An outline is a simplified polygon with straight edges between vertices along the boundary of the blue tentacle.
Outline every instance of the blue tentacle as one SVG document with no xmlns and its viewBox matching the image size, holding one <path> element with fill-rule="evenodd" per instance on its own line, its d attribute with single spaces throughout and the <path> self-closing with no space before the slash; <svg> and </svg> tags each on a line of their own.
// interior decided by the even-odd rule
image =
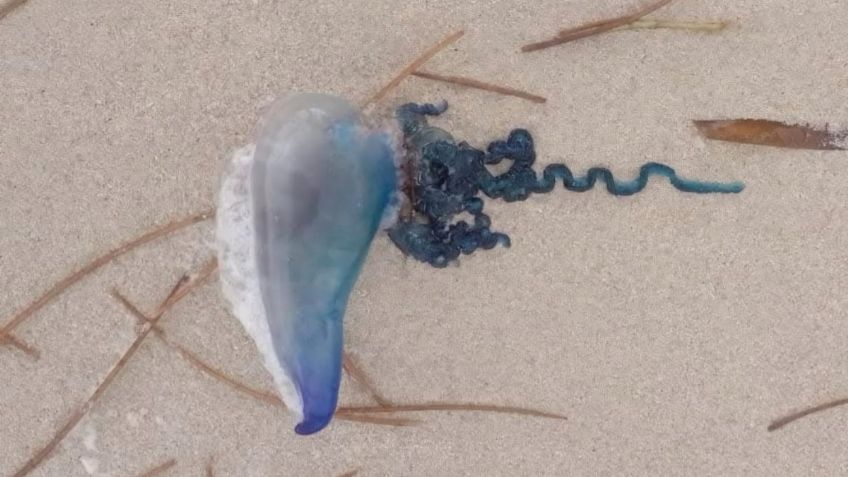
<svg viewBox="0 0 848 477">
<path fill-rule="evenodd" d="M 512 130 L 507 139 L 492 142 L 484 153 L 463 142 L 457 144 L 448 133 L 428 125 L 426 117 L 443 113 L 447 103 L 418 105 L 410 103 L 399 108 L 396 114 L 404 130 L 409 158 L 414 164 L 412 206 L 417 216 L 402 219 L 389 230 L 389 237 L 404 253 L 436 267 L 443 267 L 463 254 L 470 254 L 479 248 L 490 249 L 499 244 L 508 247 L 511 242 L 506 234 L 490 231 L 491 220 L 483 211 L 483 201 L 478 194 L 511 202 L 524 200 L 533 194 L 551 192 L 560 180 L 566 190 L 584 192 L 593 188 L 599 180 L 605 183 L 608 192 L 617 196 L 628 196 L 640 192 L 646 187 L 651 176 L 665 176 L 677 190 L 692 193 L 739 193 L 745 188 L 741 182 L 709 182 L 680 178 L 674 169 L 664 164 L 651 162 L 641 166 L 638 177 L 628 181 L 616 181 L 611 171 L 602 167 L 591 167 L 583 177 L 576 177 L 565 164 L 551 164 L 545 167 L 540 176 L 533 168 L 536 158 L 532 135 L 524 129 Z M 513 161 L 508 170 L 500 175 L 493 175 L 485 166 L 501 163 L 505 159 Z M 455 219 L 461 212 L 473 216 L 473 223 Z"/>
</svg>

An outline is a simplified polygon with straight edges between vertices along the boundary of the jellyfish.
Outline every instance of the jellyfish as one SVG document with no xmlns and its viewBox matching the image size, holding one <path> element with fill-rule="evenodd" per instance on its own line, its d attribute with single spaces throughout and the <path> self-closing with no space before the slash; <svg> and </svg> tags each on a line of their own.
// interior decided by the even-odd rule
<svg viewBox="0 0 848 477">
<path fill-rule="evenodd" d="M 330 424 L 337 405 L 342 366 L 343 320 L 348 299 L 376 233 L 382 228 L 402 253 L 439 269 L 455 262 L 460 256 L 511 244 L 508 234 L 491 230 L 491 218 L 484 213 L 484 197 L 512 202 L 524 200 L 532 194 L 551 192 L 559 180 L 567 190 L 580 192 L 591 189 L 599 179 L 613 195 L 631 195 L 644 189 L 651 175 L 664 176 L 680 191 L 699 193 L 737 193 L 743 184 L 693 181 L 679 178 L 673 168 L 652 162 L 641 167 L 638 179 L 617 182 L 607 168 L 591 168 L 584 177 L 575 177 L 564 164 L 548 164 L 540 174 L 533 168 L 536 157 L 532 135 L 524 129 L 513 130 L 505 140 L 493 141 L 484 152 L 454 138 L 449 132 L 428 123 L 428 117 L 444 113 L 448 104 L 405 104 L 396 109 L 394 125 L 373 126 L 356 107 L 341 98 L 320 94 L 297 94 L 275 101 L 261 122 L 254 143 L 235 152 L 222 178 L 219 192 L 216 231 L 223 292 L 234 313 L 256 345 L 283 401 L 298 421 L 294 432 L 304 435 L 316 433 Z M 505 173 L 494 175 L 486 166 L 506 160 L 513 161 Z M 457 218 L 470 213 L 471 223 Z M 398 213 L 403 204 L 407 213 Z"/>
</svg>

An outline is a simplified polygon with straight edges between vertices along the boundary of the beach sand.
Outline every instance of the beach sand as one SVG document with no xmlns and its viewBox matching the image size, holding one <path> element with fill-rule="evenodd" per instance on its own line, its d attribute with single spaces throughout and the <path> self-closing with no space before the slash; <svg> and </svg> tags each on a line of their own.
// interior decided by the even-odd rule
<svg viewBox="0 0 848 477">
<path fill-rule="evenodd" d="M 376 106 L 380 114 L 406 101 L 448 100 L 452 108 L 435 123 L 480 147 L 520 126 L 534 133 L 541 163 L 564 162 L 578 172 L 600 164 L 629 179 L 645 161 L 667 162 L 686 178 L 746 182 L 740 195 L 686 195 L 657 179 L 640 195 L 618 199 L 600 189 L 579 195 L 561 189 L 514 204 L 489 201 L 494 228 L 512 235 L 512 248 L 477 253 L 442 271 L 404 258 L 383 234 L 376 239 L 346 315 L 346 346 L 381 391 L 395 403 L 458 401 L 532 407 L 565 415 L 567 421 L 472 412 L 407 414 L 424 422 L 415 427 L 393 428 L 338 421 L 314 437 L 296 437 L 289 413 L 239 393 L 207 376 L 151 334 L 100 399 L 31 476 L 133 476 L 175 458 L 177 464 L 162 475 L 201 476 L 212 458 L 215 476 L 337 475 L 359 468 L 362 476 L 521 475 L 845 475 L 848 470 L 848 408 L 833 409 L 768 433 L 769 422 L 795 410 L 848 395 L 848 294 L 848 154 L 841 152 L 798 151 L 704 141 L 690 120 L 747 117 L 822 123 L 848 122 L 848 11 L 842 1 L 741 0 L 734 2 L 679 0 L 652 17 L 733 22 L 719 34 L 660 30 L 614 32 L 535 53 L 519 53 L 520 45 L 548 38 L 561 28 L 626 12 L 639 3 L 625 0 L 449 2 L 246 1 L 30 0 L 0 21 L 0 319 L 5 320 L 64 275 L 118 244 L 160 224 L 213 207 L 221 168 L 232 150 L 249 142 L 261 110 L 274 96 L 295 91 L 327 92 L 362 103 L 426 48 L 458 28 L 466 35 L 427 63 L 426 70 L 498 82 L 547 97 L 545 104 L 410 77 Z M 19 327 L 14 335 L 39 350 L 39 360 L 6 346 L 0 352 L 0 475 L 13 475 L 72 416 L 138 335 L 136 320 L 109 294 L 116 287 L 149 315 L 183 273 L 196 270 L 214 253 L 213 226 L 208 220 L 118 258 L 53 301 Z M 253 344 L 229 312 L 214 279 L 168 312 L 160 323 L 169 338 L 247 384 L 270 391 L 273 387 Z M 368 404 L 367 396 L 346 377 L 341 403 Z"/>
</svg>

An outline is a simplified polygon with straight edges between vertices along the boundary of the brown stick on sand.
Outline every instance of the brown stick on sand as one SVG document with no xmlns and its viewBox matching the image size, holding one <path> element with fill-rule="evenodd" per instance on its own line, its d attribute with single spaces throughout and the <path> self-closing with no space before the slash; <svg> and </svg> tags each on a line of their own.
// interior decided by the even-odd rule
<svg viewBox="0 0 848 477">
<path fill-rule="evenodd" d="M 546 98 L 517 89 L 493 84 L 466 77 L 450 75 L 444 75 L 420 70 L 414 72 L 413 75 L 419 77 L 432 80 L 445 82 L 492 92 L 504 95 L 512 96 L 528 100 L 537 103 L 546 103 Z"/>
<path fill-rule="evenodd" d="M 12 0 L 0 6 L 0 20 L 2 20 L 16 9 L 26 3 L 29 0 Z"/>
<path fill-rule="evenodd" d="M 439 42 L 428 49 L 415 60 L 403 69 L 388 83 L 373 96 L 362 104 L 363 108 L 381 100 L 391 91 L 397 87 L 402 81 L 412 74 L 443 49 L 463 36 L 464 31 L 460 30 L 443 39 Z"/>
<path fill-rule="evenodd" d="M 768 426 L 767 430 L 771 432 L 775 431 L 797 420 L 807 416 L 845 405 L 848 405 L 848 398 L 843 398 L 812 407 L 789 415 L 778 419 L 774 421 Z"/>
<path fill-rule="evenodd" d="M 33 315 L 76 283 L 113 260 L 147 243 L 175 232 L 189 226 L 211 218 L 214 214 L 214 210 L 208 210 L 197 214 L 176 220 L 155 228 L 140 236 L 126 242 L 98 257 L 81 268 L 73 272 L 55 284 L 44 293 L 15 314 L 0 330 L 0 345 L 8 342 L 10 333 Z"/>
<path fill-rule="evenodd" d="M 447 411 L 470 412 L 482 412 L 508 414 L 553 419 L 567 420 L 567 417 L 559 414 L 527 408 L 512 406 L 504 406 L 484 404 L 466 403 L 453 403 L 433 402 L 435 403 L 407 404 L 393 405 L 385 407 L 384 406 L 340 407 L 339 411 L 358 414 L 416 412 L 442 412 Z"/>
<path fill-rule="evenodd" d="M 358 365 L 355 358 L 349 353 L 343 353 L 343 368 L 351 378 L 359 384 L 369 395 L 370 398 L 380 406 L 385 407 L 392 405 L 391 401 L 384 397 L 373 384 L 368 376 Z"/>
<path fill-rule="evenodd" d="M 163 329 L 157 324 L 152 324 L 152 319 L 139 310 L 133 303 L 117 290 L 112 290 L 112 296 L 121 303 L 141 324 L 149 323 L 158 338 L 167 346 L 178 352 L 184 359 L 204 373 L 242 393 L 249 395 L 254 398 L 275 406 L 285 407 L 280 399 L 275 395 L 247 386 L 205 362 L 190 350 L 168 338 Z"/>
<path fill-rule="evenodd" d="M 531 52 L 559 45 L 587 37 L 607 32 L 634 22 L 651 13 L 671 3 L 674 0 L 659 0 L 631 14 L 615 18 L 587 23 L 577 27 L 560 31 L 558 35 L 551 39 L 535 43 L 528 44 L 521 47 L 521 52 Z"/>
<path fill-rule="evenodd" d="M 155 477 L 161 475 L 165 472 L 170 469 L 176 465 L 176 459 L 171 459 L 143 473 L 138 477 Z"/>
<path fill-rule="evenodd" d="M 0 345 L 10 345 L 18 349 L 28 355 L 36 359 L 40 358 L 40 353 L 37 349 L 16 337 L 10 334 L 0 335 Z"/>
<path fill-rule="evenodd" d="M 157 324 L 167 310 L 207 280 L 216 269 L 216 262 L 213 258 L 195 275 L 188 280 L 184 275 L 177 284 L 159 306 L 156 313 L 151 319 L 151 323 L 147 325 L 112 368 L 94 392 L 71 416 L 48 443 L 34 454 L 19 470 L 14 473 L 14 477 L 22 477 L 29 474 L 48 458 L 65 437 L 70 433 L 105 392 L 121 371 L 138 350 L 145 339 Z"/>
<path fill-rule="evenodd" d="M 649 29 L 662 29 L 691 31 L 710 32 L 718 32 L 727 28 L 731 22 L 722 20 L 714 21 L 696 21 L 674 20 L 648 19 L 641 19 L 615 29 L 615 31 Z"/>
</svg>

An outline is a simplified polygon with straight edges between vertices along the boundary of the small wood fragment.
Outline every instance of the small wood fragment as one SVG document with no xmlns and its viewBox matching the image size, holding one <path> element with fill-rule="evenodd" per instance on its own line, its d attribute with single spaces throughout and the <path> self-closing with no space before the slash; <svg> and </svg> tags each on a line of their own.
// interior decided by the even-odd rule
<svg viewBox="0 0 848 477">
<path fill-rule="evenodd" d="M 15 10 L 29 1 L 27 0 L 11 0 L 0 6 L 0 20 L 4 19 L 7 16 Z"/>
<path fill-rule="evenodd" d="M 709 139 L 732 142 L 786 148 L 820 150 L 845 150 L 848 145 L 848 131 L 831 131 L 828 127 L 820 128 L 809 125 L 793 125 L 777 121 L 758 119 L 735 119 L 731 120 L 696 120 L 692 122 L 703 136 Z"/>
<path fill-rule="evenodd" d="M 4 335 L 0 335 L 0 345 L 9 345 L 14 347 L 28 355 L 36 360 L 40 358 L 40 352 L 35 348 L 22 340 L 11 334 Z"/>
</svg>

